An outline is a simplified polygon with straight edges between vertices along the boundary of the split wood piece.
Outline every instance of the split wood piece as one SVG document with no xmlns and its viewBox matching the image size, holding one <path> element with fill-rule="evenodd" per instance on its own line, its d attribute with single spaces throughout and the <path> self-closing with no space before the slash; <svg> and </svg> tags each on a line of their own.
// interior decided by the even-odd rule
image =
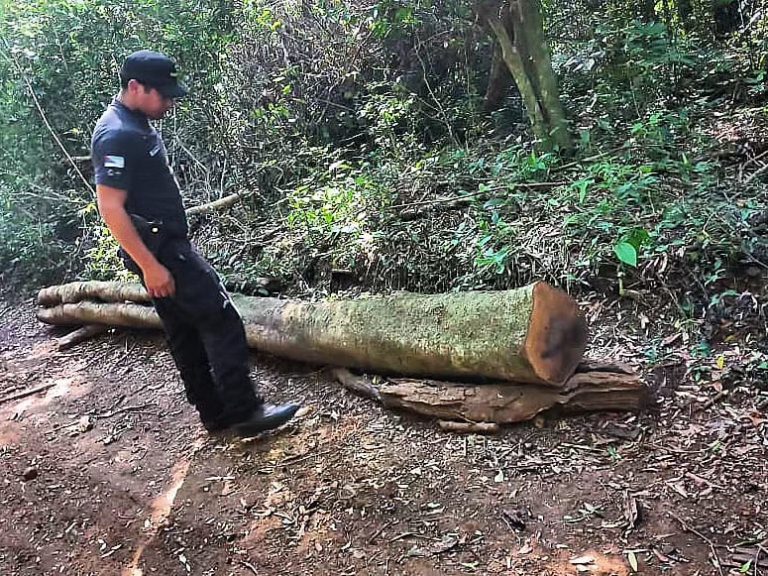
<svg viewBox="0 0 768 576">
<path fill-rule="evenodd" d="M 575 301 L 563 292 L 541 281 L 519 289 L 494 292 L 470 292 L 428 295 L 406 293 L 391 296 L 314 303 L 233 295 L 234 300 L 243 317 L 250 346 L 279 356 L 304 362 L 348 367 L 382 373 L 466 380 L 500 380 L 562 387 L 582 359 L 587 339 L 586 325 Z M 96 322 L 130 327 L 158 327 L 156 316 L 144 307 L 121 304 L 128 294 L 124 284 L 101 284 L 53 287 L 40 294 L 39 301 L 44 307 L 61 302 L 61 307 L 38 309 L 38 319 L 50 323 L 79 324 Z M 111 304 L 73 303 L 79 297 L 94 298 Z"/>
<path fill-rule="evenodd" d="M 205 214 L 215 211 L 223 210 L 229 208 L 242 199 L 246 198 L 251 195 L 251 193 L 243 194 L 235 193 L 202 205 L 194 206 L 185 210 L 186 216 L 191 216 Z"/>
<path fill-rule="evenodd" d="M 496 434 L 500 429 L 498 423 L 480 422 L 463 422 L 447 420 L 439 420 L 438 424 L 441 429 L 445 431 L 460 433 Z"/>
<path fill-rule="evenodd" d="M 58 351 L 66 350 L 84 341 L 108 331 L 110 327 L 105 325 L 97 324 L 89 324 L 73 331 L 66 335 L 56 339 Z"/>
<path fill-rule="evenodd" d="M 543 411 L 554 409 L 567 413 L 594 411 L 637 411 L 643 406 L 647 391 L 638 376 L 623 366 L 588 362 L 579 366 L 577 373 L 569 379 L 562 390 L 526 384 L 498 383 L 492 384 L 468 384 L 429 380 L 421 380 L 400 378 L 386 379 L 357 376 L 345 369 L 336 369 L 332 373 L 344 387 L 375 400 L 387 408 L 400 409 L 443 420 L 505 424 L 530 420 Z"/>
</svg>

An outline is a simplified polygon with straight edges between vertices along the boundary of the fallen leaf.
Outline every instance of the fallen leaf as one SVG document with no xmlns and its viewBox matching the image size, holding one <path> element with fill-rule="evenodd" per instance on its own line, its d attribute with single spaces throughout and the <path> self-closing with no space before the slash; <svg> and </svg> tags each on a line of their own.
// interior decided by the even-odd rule
<svg viewBox="0 0 768 576">
<path fill-rule="evenodd" d="M 638 564 L 636 556 L 634 552 L 632 551 L 628 551 L 627 555 L 631 567 L 634 572 L 638 572 Z"/>
<path fill-rule="evenodd" d="M 670 345 L 680 338 L 681 338 L 682 334 L 679 332 L 677 333 L 672 335 L 662 340 L 662 346 L 666 346 Z"/>
<path fill-rule="evenodd" d="M 625 492 L 624 499 L 624 515 L 627 522 L 627 532 L 635 528 L 641 516 L 641 510 L 636 499 Z"/>
<path fill-rule="evenodd" d="M 94 423 L 90 416 L 87 415 L 82 417 L 78 421 L 77 428 L 78 432 L 83 433 L 89 431 L 93 428 Z"/>
<path fill-rule="evenodd" d="M 503 515 L 507 520 L 512 527 L 523 531 L 526 527 L 526 523 L 524 518 L 529 515 L 524 512 L 525 511 L 509 509 L 505 509 L 501 511 Z"/>
<path fill-rule="evenodd" d="M 764 418 L 760 412 L 754 411 L 747 415 L 749 419 L 752 423 L 754 427 L 758 427 L 762 424 L 768 421 L 768 419 Z"/>
<path fill-rule="evenodd" d="M 666 482 L 672 488 L 680 495 L 684 498 L 688 498 L 689 496 L 682 484 Z"/>
<path fill-rule="evenodd" d="M 443 536 L 440 542 L 433 544 L 430 548 L 430 552 L 436 555 L 447 551 L 455 547 L 458 543 L 458 538 L 454 535 L 447 534 Z"/>
</svg>

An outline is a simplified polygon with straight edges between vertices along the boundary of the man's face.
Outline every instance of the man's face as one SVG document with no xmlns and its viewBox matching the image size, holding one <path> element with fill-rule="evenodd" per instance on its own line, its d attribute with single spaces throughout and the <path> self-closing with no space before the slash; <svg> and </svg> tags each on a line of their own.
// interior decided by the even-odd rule
<svg viewBox="0 0 768 576">
<path fill-rule="evenodd" d="M 136 82 L 135 91 L 135 102 L 138 109 L 151 119 L 158 120 L 164 117 L 166 113 L 175 106 L 175 99 L 163 96 L 156 88 L 144 85 Z"/>
</svg>

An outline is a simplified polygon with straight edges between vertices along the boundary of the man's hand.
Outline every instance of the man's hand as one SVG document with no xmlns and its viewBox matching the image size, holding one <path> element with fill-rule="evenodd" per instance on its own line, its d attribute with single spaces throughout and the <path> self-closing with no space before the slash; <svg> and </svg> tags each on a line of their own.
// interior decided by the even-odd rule
<svg viewBox="0 0 768 576">
<path fill-rule="evenodd" d="M 173 277 L 167 268 L 158 262 L 156 262 L 142 269 L 145 284 L 148 293 L 151 298 L 156 299 L 160 298 L 173 297 L 175 293 L 175 283 Z"/>
</svg>

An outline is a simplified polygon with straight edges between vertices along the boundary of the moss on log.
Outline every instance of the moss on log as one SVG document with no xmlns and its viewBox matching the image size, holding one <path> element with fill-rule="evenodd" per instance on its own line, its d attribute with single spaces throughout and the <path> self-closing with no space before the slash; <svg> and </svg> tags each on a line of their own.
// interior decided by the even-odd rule
<svg viewBox="0 0 768 576">
<path fill-rule="evenodd" d="M 250 346 L 280 356 L 306 362 L 343 366 L 386 373 L 466 380 L 488 379 L 540 384 L 559 387 L 571 376 L 582 358 L 586 343 L 586 325 L 574 301 L 563 292 L 541 282 L 520 289 L 494 292 L 471 292 L 431 295 L 401 294 L 385 297 L 312 303 L 234 295 L 233 300 L 243 316 Z M 134 287 L 105 283 L 78 283 L 47 289 L 40 293 L 38 318 L 44 322 L 65 324 L 94 323 L 135 327 L 159 327 L 159 321 L 151 308 L 122 302 Z M 146 295 L 140 290 L 134 300 L 145 301 Z"/>
</svg>

